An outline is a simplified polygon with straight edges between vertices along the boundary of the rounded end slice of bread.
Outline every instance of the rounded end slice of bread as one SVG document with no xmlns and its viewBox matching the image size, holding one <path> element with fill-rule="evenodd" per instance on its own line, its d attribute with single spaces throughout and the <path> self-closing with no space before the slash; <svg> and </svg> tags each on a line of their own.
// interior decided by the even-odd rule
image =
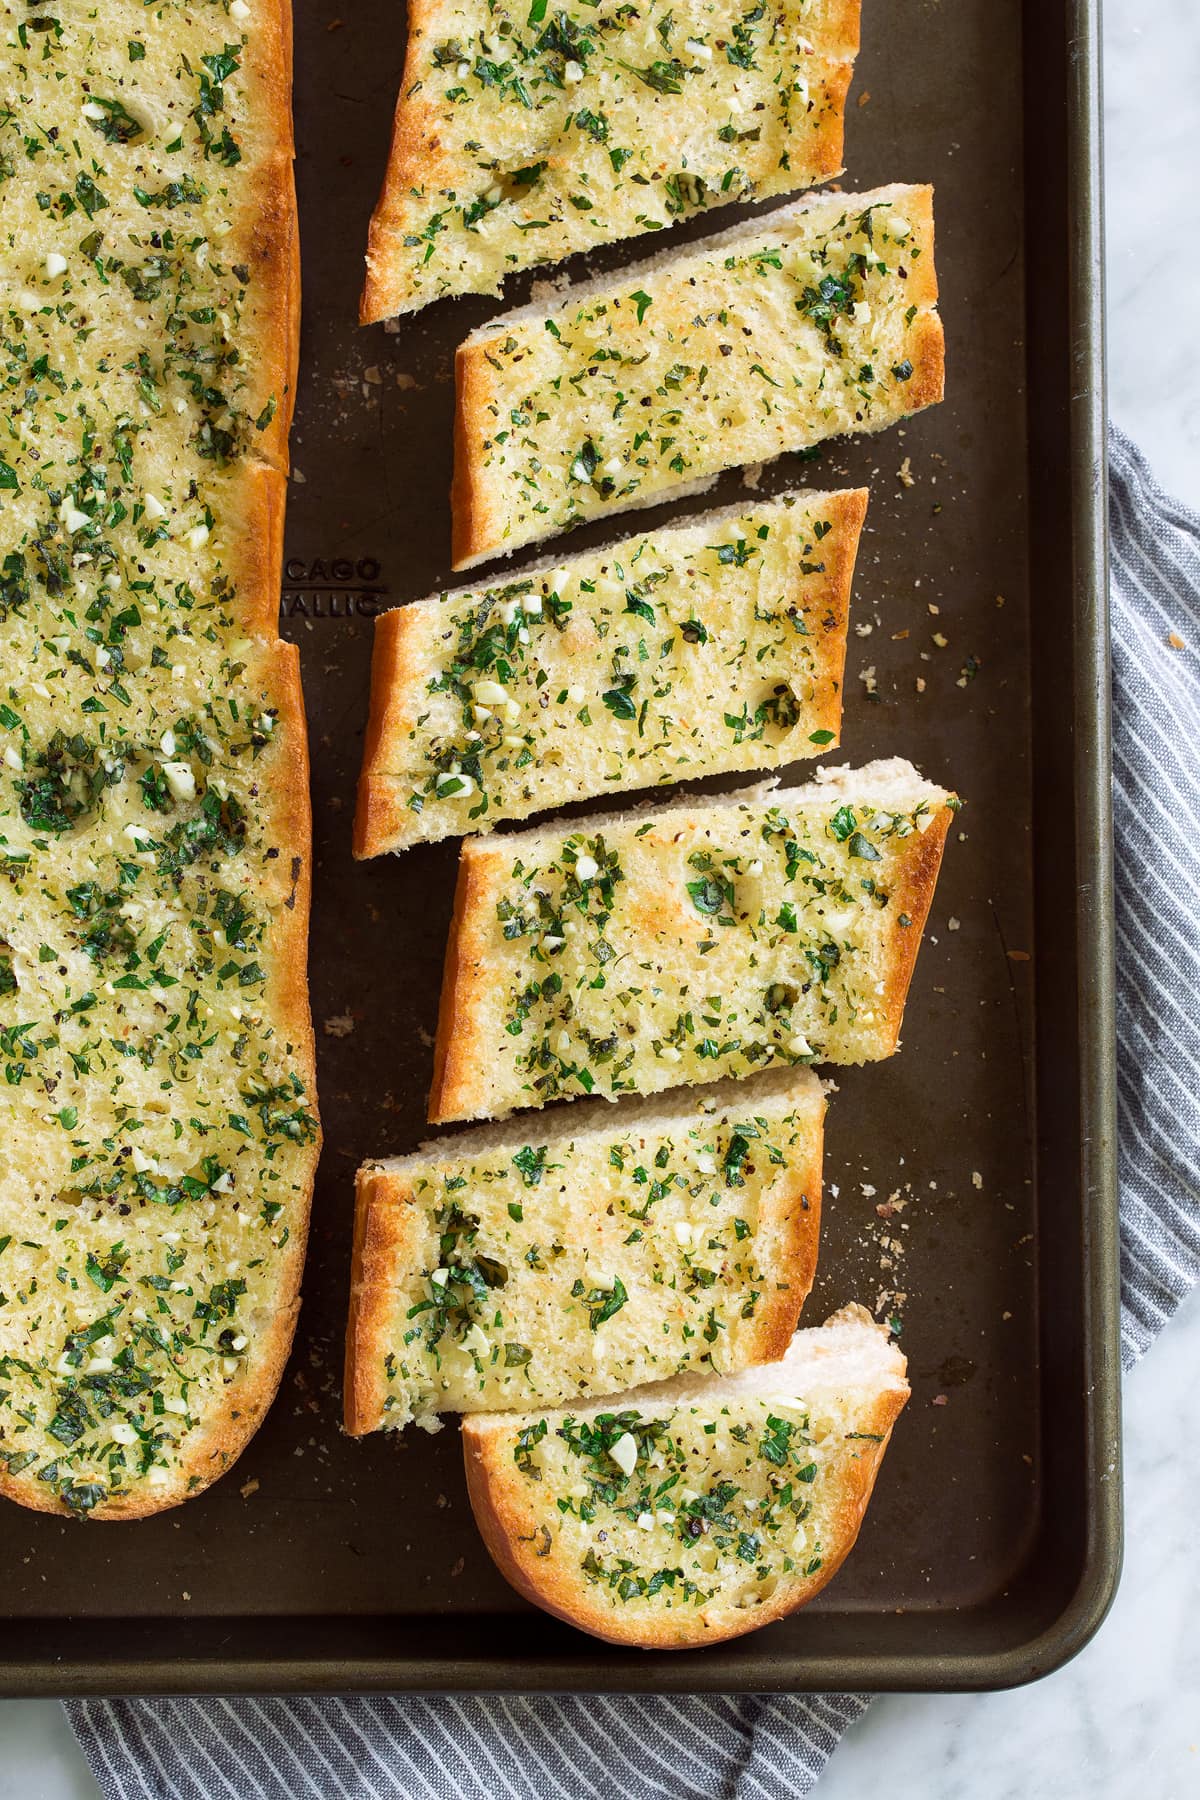
<svg viewBox="0 0 1200 1800">
<path fill-rule="evenodd" d="M 498 1568 L 523 1597 L 582 1630 L 610 1642 L 655 1649 L 685 1649 L 718 1643 L 779 1619 L 808 1602 L 837 1572 L 857 1537 L 894 1422 L 909 1396 L 905 1358 L 864 1309 L 848 1306 L 818 1329 L 799 1332 L 783 1361 L 723 1378 L 686 1376 L 571 1409 L 470 1417 L 462 1428 L 468 1488 L 477 1523 Z"/>
</svg>

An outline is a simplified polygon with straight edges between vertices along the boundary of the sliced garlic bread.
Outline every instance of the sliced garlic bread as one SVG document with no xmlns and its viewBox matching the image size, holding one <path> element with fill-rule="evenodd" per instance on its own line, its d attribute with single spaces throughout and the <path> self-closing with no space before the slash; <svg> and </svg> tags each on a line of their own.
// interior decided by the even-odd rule
<svg viewBox="0 0 1200 1800">
<path fill-rule="evenodd" d="M 346 1428 L 354 1434 L 416 1422 L 434 1428 L 437 1414 L 560 1404 L 696 1369 L 730 1371 L 782 1356 L 814 1276 L 818 1243 L 824 1101 L 819 1081 L 798 1068 L 672 1100 L 578 1107 L 540 1121 L 546 1130 L 521 1136 L 510 1126 L 460 1134 L 407 1157 L 366 1166 L 359 1174 L 345 1393 Z"/>
<path fill-rule="evenodd" d="M 878 430 L 942 398 L 945 349 L 936 304 L 931 188 L 894 186 L 861 195 L 813 195 L 672 255 L 572 288 L 559 300 L 503 315 L 472 334 L 458 349 L 452 560 L 461 568 L 602 515 L 701 487 L 721 470 L 808 447 L 835 434 Z"/>
<path fill-rule="evenodd" d="M 355 854 L 368 857 L 424 840 L 477 830 L 569 802 L 707 774 L 769 768 L 819 753 L 838 738 L 850 584 L 868 495 L 854 491 L 800 494 L 723 510 L 559 564 L 545 563 L 505 583 L 433 598 L 386 613 L 376 623 L 371 703 L 355 828 Z"/>
<path fill-rule="evenodd" d="M 820 1328 L 799 1332 L 782 1361 L 723 1378 L 687 1376 L 565 1410 L 476 1416 L 464 1421 L 462 1434 L 468 1486 L 476 1520 L 499 1570 L 525 1598 L 585 1631 L 611 1642 L 661 1649 L 693 1648 L 735 1637 L 793 1612 L 828 1584 L 855 1543 L 891 1431 L 909 1395 L 905 1358 L 862 1308 L 849 1306 Z"/>
<path fill-rule="evenodd" d="M 855 769 L 821 770 L 810 786 L 694 800 L 671 807 L 583 820 L 464 843 L 442 995 L 429 1114 L 431 1122 L 496 1116 L 566 1096 L 652 1092 L 798 1062 L 872 1062 L 893 1053 L 955 798 L 896 759 Z"/>
<path fill-rule="evenodd" d="M 500 0 L 415 0 L 385 182 L 371 224 L 361 316 L 365 322 L 412 310 L 448 294 L 497 293 L 506 274 L 618 239 L 661 229 L 713 206 L 814 186 L 841 170 L 844 107 L 859 36 L 859 0 L 782 0 L 774 9 L 751 0 L 731 10 L 706 0 L 634 8 L 622 0 L 572 0 L 571 4 L 509 7 Z"/>
<path fill-rule="evenodd" d="M 0 1491 L 28 1506 L 106 1518 L 138 1517 L 196 1493 L 233 1461 L 272 1399 L 292 1337 L 316 1150 L 312 1044 L 304 973 L 310 866 L 306 747 L 296 652 L 276 639 L 286 455 L 296 344 L 297 272 L 289 110 L 290 14 L 277 0 L 231 8 L 164 3 L 5 10 L 0 157 L 8 250 L 0 282 L 9 399 L 0 451 L 0 606 L 6 653 L 0 684 L 0 1139 Z"/>
</svg>

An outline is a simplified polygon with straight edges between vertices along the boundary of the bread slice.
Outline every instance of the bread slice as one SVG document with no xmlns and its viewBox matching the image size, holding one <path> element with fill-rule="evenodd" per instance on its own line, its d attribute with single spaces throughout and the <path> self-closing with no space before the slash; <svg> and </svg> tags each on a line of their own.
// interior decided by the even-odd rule
<svg viewBox="0 0 1200 1800">
<path fill-rule="evenodd" d="M 819 752 L 838 739 L 850 584 L 868 495 L 857 491 L 799 494 L 725 509 L 555 565 L 547 562 L 499 585 L 444 595 L 386 613 L 376 623 L 371 705 L 355 823 L 355 853 L 362 857 L 492 825 L 576 800 L 714 773 L 770 768 Z"/>
<path fill-rule="evenodd" d="M 0 1138 L 0 1491 L 29 1507 L 112 1519 L 147 1515 L 200 1490 L 235 1459 L 272 1399 L 292 1337 L 316 1151 L 312 1042 L 305 977 L 310 858 L 305 732 L 296 650 L 277 641 L 280 552 L 297 337 L 297 266 L 289 107 L 290 11 L 281 0 L 232 9 L 167 5 L 61 8 L 10 33 L 0 51 L 4 91 L 21 103 L 0 125 L 7 253 L 0 279 L 10 361 L 9 428 L 0 447 L 0 596 L 6 651 L 0 698 Z"/>
<path fill-rule="evenodd" d="M 584 1105 L 550 1116 L 533 1135 L 506 1126 L 465 1133 L 359 1171 L 345 1390 L 346 1427 L 353 1435 L 412 1422 L 436 1429 L 437 1415 L 565 1403 L 695 1369 L 735 1370 L 783 1355 L 816 1270 L 824 1097 L 812 1072 L 797 1068 L 664 1101 Z"/>
<path fill-rule="evenodd" d="M 956 799 L 898 759 L 855 769 L 822 769 L 808 786 L 692 800 L 664 809 L 580 820 L 464 843 L 442 993 L 429 1116 L 432 1122 L 491 1116 L 578 1094 L 651 1093 L 683 1083 L 705 1083 L 782 1064 L 871 1062 L 895 1051 L 908 987 Z"/>
<path fill-rule="evenodd" d="M 847 1307 L 820 1328 L 799 1332 L 782 1361 L 727 1377 L 687 1376 L 564 1410 L 476 1416 L 464 1421 L 462 1434 L 468 1486 L 476 1520 L 498 1568 L 522 1596 L 580 1629 L 611 1642 L 656 1649 L 686 1649 L 721 1642 L 781 1618 L 807 1602 L 831 1580 L 854 1545 L 895 1420 L 909 1397 L 905 1358 L 861 1307 Z"/>
<path fill-rule="evenodd" d="M 361 316 L 365 322 L 412 310 L 448 294 L 497 293 L 506 274 L 619 239 L 661 229 L 713 206 L 813 186 L 841 170 L 844 102 L 859 38 L 859 0 L 784 0 L 772 10 L 750 1 L 732 11 L 709 0 L 687 0 L 668 9 L 635 9 L 622 0 L 510 7 L 492 0 L 417 0 L 410 5 L 407 53 L 385 182 L 371 224 Z"/>
<path fill-rule="evenodd" d="M 561 300 L 506 314 L 474 332 L 458 349 L 453 514 L 453 567 L 461 569 L 591 518 L 700 488 L 726 467 L 774 458 L 840 433 L 879 430 L 942 398 L 944 355 L 934 264 L 932 189 L 895 185 L 859 195 L 813 195 L 671 255 L 571 288 Z"/>
</svg>

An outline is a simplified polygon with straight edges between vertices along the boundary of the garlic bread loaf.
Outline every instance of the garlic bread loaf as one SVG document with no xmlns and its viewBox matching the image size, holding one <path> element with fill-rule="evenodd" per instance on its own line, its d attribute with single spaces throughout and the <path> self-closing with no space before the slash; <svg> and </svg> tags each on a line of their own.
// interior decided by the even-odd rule
<svg viewBox="0 0 1200 1800">
<path fill-rule="evenodd" d="M 830 1581 L 855 1543 L 894 1423 L 909 1396 L 905 1358 L 862 1308 L 849 1306 L 820 1328 L 799 1332 L 782 1361 L 726 1377 L 687 1376 L 564 1410 L 473 1416 L 462 1429 L 470 1501 L 485 1541 L 501 1572 L 525 1598 L 578 1628 L 608 1641 L 656 1649 L 684 1649 L 717 1643 L 778 1619 L 805 1604 Z"/>
<path fill-rule="evenodd" d="M 814 186 L 841 170 L 844 106 L 859 35 L 859 0 L 786 0 L 771 9 L 753 0 L 730 10 L 707 0 L 637 9 L 619 0 L 509 6 L 498 0 L 416 0 L 409 8 L 409 37 L 386 177 L 371 224 L 361 316 L 364 323 L 412 310 L 448 294 L 497 293 L 506 274 L 603 243 L 663 228 L 713 206 Z"/>
<path fill-rule="evenodd" d="M 796 494 L 719 511 L 558 564 L 542 564 L 504 583 L 427 600 L 383 614 L 376 624 L 371 702 L 355 827 L 355 854 L 368 857 L 424 840 L 480 829 L 569 802 L 706 774 L 768 768 L 819 753 L 838 739 L 850 584 L 868 495 L 858 491 Z"/>
<path fill-rule="evenodd" d="M 783 1355 L 815 1272 L 820 1211 L 823 1093 L 811 1071 L 796 1069 L 665 1101 L 583 1105 L 541 1120 L 543 1130 L 522 1135 L 510 1126 L 462 1133 L 410 1156 L 368 1165 L 359 1174 L 345 1389 L 346 1429 L 354 1434 L 416 1422 L 435 1429 L 438 1414 L 559 1404 L 696 1369 L 731 1371 Z"/>
<path fill-rule="evenodd" d="M 942 398 L 944 357 L 933 249 L 932 189 L 895 185 L 861 195 L 815 194 L 679 252 L 569 289 L 561 299 L 503 315 L 473 333 L 458 349 L 453 509 L 453 567 L 462 568 L 592 518 L 699 488 L 726 467 L 767 460 L 841 433 L 879 430 Z"/>
<path fill-rule="evenodd" d="M 647 1093 L 800 1062 L 864 1063 L 887 1057 L 896 1049 L 904 1004 L 956 799 L 896 759 L 853 769 L 821 770 L 811 785 L 690 800 L 668 808 L 585 819 L 464 843 L 441 1002 L 429 1116 L 433 1122 L 491 1116 L 580 1094 Z"/>
<path fill-rule="evenodd" d="M 27 1506 L 101 1518 L 138 1517 L 188 1497 L 229 1467 L 272 1399 L 293 1333 L 317 1140 L 305 963 L 310 864 L 306 745 L 296 652 L 276 639 L 280 550 L 296 344 L 297 272 L 289 110 L 290 12 L 280 0 L 221 6 L 119 4 L 4 10 L 0 171 L 7 249 L 0 285 L 8 401 L 0 447 L 0 1062 L 0 1491 Z"/>
</svg>

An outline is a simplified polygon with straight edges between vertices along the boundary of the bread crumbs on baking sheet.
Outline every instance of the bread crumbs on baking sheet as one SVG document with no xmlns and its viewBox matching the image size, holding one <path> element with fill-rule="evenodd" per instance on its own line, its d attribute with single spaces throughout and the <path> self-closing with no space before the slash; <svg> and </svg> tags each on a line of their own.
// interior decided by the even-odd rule
<svg viewBox="0 0 1200 1800">
<path fill-rule="evenodd" d="M 355 1018 L 348 1012 L 338 1015 L 332 1015 L 324 1020 L 322 1029 L 327 1036 L 337 1039 L 344 1039 L 353 1033 L 355 1029 Z"/>
<path fill-rule="evenodd" d="M 252 1477 L 241 1486 L 240 1491 L 241 1496 L 244 1500 L 248 1499 L 260 1489 L 260 1481 L 256 1478 Z"/>
<path fill-rule="evenodd" d="M 981 1190 L 983 1186 L 983 1177 L 981 1172 L 977 1171 L 972 1171 L 972 1181 L 973 1187 L 977 1190 Z"/>
<path fill-rule="evenodd" d="M 896 472 L 898 480 L 907 488 L 915 487 L 915 479 L 911 467 L 911 456 L 906 456 Z"/>
</svg>

